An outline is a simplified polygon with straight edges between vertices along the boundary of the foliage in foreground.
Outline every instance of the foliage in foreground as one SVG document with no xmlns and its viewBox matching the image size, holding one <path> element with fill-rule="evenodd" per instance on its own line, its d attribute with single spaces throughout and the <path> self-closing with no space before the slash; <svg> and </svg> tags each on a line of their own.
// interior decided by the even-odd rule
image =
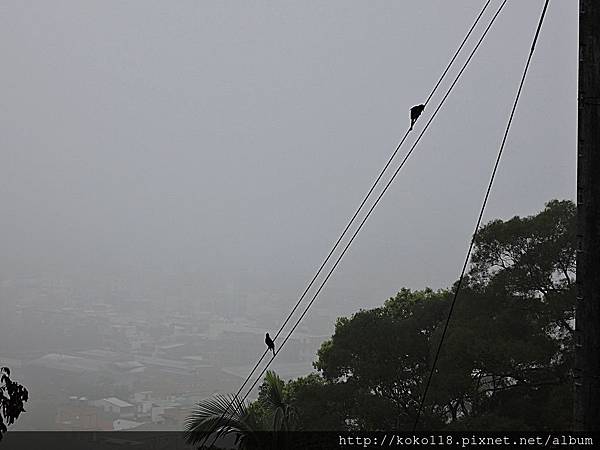
<svg viewBox="0 0 600 450">
<path fill-rule="evenodd" d="M 7 430 L 7 426 L 13 424 L 18 418 L 22 412 L 25 412 L 24 403 L 28 401 L 29 395 L 27 389 L 10 378 L 10 370 L 7 366 L 0 369 L 0 441 Z"/>
<path fill-rule="evenodd" d="M 267 371 L 263 383 L 260 388 L 259 400 L 253 403 L 244 402 L 234 396 L 225 396 L 217 395 L 211 398 L 199 402 L 191 415 L 187 418 L 185 435 L 188 443 L 210 445 L 212 441 L 225 436 L 233 436 L 240 448 L 248 449 L 263 448 L 263 444 L 257 436 L 257 432 L 276 431 L 279 439 L 285 439 L 285 432 L 295 430 L 297 421 L 294 408 L 285 401 L 283 390 L 285 382 L 272 371 Z M 284 442 L 274 442 L 274 448 L 285 447 Z M 208 439 L 204 439 L 209 433 L 213 433 Z"/>
</svg>

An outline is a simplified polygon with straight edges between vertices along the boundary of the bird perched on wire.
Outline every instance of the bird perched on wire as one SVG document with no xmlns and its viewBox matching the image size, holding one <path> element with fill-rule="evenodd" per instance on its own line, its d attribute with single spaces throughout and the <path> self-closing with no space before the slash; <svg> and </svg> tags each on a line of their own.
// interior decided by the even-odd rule
<svg viewBox="0 0 600 450">
<path fill-rule="evenodd" d="M 275 356 L 275 346 L 274 341 L 270 338 L 269 333 L 266 333 L 265 342 L 269 350 L 270 350 L 273 352 L 273 356 Z"/>
<path fill-rule="evenodd" d="M 423 111 L 426 105 L 422 104 L 418 104 L 420 105 L 413 106 L 410 110 L 410 117 L 411 121 L 410 130 L 412 130 L 414 124 L 417 120 Z"/>
</svg>

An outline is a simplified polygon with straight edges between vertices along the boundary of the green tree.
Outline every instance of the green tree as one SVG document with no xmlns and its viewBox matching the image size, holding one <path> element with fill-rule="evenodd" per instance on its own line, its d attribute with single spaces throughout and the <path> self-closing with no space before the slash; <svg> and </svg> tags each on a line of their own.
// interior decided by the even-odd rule
<svg viewBox="0 0 600 450">
<path fill-rule="evenodd" d="M 470 269 L 458 299 L 420 422 L 423 428 L 488 429 L 556 429 L 569 427 L 571 418 L 571 383 L 575 253 L 574 244 L 575 207 L 572 202 L 553 200 L 538 215 L 491 221 L 477 234 Z M 322 389 L 315 380 L 312 387 L 299 389 L 298 399 L 315 389 L 327 390 L 333 386 L 345 386 L 354 393 L 352 404 L 335 403 L 333 411 L 344 414 L 344 427 L 367 429 L 406 429 L 412 426 L 455 287 L 435 292 L 429 289 L 418 291 L 403 289 L 380 308 L 360 311 L 348 318 L 338 318 L 333 337 L 321 345 L 315 367 L 323 374 Z"/>
<path fill-rule="evenodd" d="M 299 425 L 297 415 L 295 409 L 288 401 L 287 397 L 284 392 L 285 388 L 285 383 L 275 372 L 268 370 L 265 375 L 264 381 L 259 390 L 258 403 L 264 413 L 263 422 L 269 425 L 268 428 L 274 431 L 293 431 L 297 429 Z"/>
<path fill-rule="evenodd" d="M 470 355 L 472 361 L 478 361 L 478 383 L 485 383 L 486 395 L 476 399 L 464 420 L 464 426 L 480 427 L 489 423 L 504 423 L 507 428 L 568 429 L 571 425 L 574 308 L 575 304 L 575 230 L 576 208 L 572 202 L 554 200 L 547 203 L 545 209 L 536 215 L 522 218 L 517 216 L 507 221 L 496 220 L 489 223 L 478 233 L 470 272 L 469 295 L 453 328 L 458 332 L 474 326 L 482 347 L 486 344 L 489 355 L 483 359 L 477 351 Z M 482 321 L 475 327 L 469 317 L 471 310 L 488 305 L 479 315 L 487 314 L 488 320 Z"/>
<path fill-rule="evenodd" d="M 346 385 L 349 391 L 354 393 L 354 404 L 346 411 L 350 414 L 344 419 L 347 426 L 362 429 L 407 429 L 414 422 L 424 379 L 429 370 L 428 359 L 432 338 L 446 311 L 448 292 L 428 289 L 414 292 L 403 288 L 395 297 L 390 299 L 380 308 L 359 311 L 351 317 L 338 319 L 333 337 L 321 346 L 315 366 L 321 372 L 328 383 Z M 432 410 L 426 419 L 430 425 L 442 423 L 438 411 Z"/>
<path fill-rule="evenodd" d="M 287 383 L 284 390 L 287 402 L 294 406 L 301 429 L 318 431 L 333 430 L 340 430 L 348 427 L 345 420 L 351 413 L 356 404 L 357 393 L 347 384 L 341 384 L 328 383 L 320 374 L 312 373 L 306 376 L 298 378 Z"/>
</svg>

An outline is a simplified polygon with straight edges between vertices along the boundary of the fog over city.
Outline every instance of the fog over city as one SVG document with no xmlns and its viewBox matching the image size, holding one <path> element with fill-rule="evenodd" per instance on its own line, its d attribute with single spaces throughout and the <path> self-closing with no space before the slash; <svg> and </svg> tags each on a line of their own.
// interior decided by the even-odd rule
<svg viewBox="0 0 600 450">
<path fill-rule="evenodd" d="M 0 105 L 0 243 L 0 359 L 30 391 L 31 401 L 14 429 L 115 429 L 142 426 L 151 429 L 178 429 L 191 404 L 214 393 L 235 392 L 264 349 L 264 332 L 275 333 L 315 272 L 408 127 L 410 106 L 424 102 L 483 4 L 476 0 L 279 2 L 37 1 L 4 0 L 0 5 L 1 100 Z M 398 178 L 388 191 L 288 345 L 272 365 L 285 380 L 310 373 L 317 349 L 332 334 L 337 317 L 380 305 L 402 288 L 449 287 L 458 277 L 543 2 L 530 0 L 509 3 Z M 534 214 L 550 199 L 574 199 L 577 89 L 577 2 L 559 1 L 550 7 L 484 220 Z M 405 155 L 458 70 L 454 67 L 400 151 Z M 81 412 L 99 410 L 94 422 L 81 423 Z"/>
</svg>

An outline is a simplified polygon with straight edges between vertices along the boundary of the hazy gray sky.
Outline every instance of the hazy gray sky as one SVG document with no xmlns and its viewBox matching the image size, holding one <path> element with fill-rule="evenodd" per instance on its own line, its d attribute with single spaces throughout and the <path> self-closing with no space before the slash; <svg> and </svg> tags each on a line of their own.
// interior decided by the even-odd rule
<svg viewBox="0 0 600 450">
<path fill-rule="evenodd" d="M 5 0 L 0 3 L 0 53 L 2 57 L 0 116 L 0 228 L 3 276 L 23 276 L 30 272 L 84 273 L 95 270 L 175 273 L 234 286 L 239 290 L 276 289 L 292 301 L 315 270 L 408 125 L 408 109 L 426 97 L 482 5 L 484 0 L 355 1 L 41 1 Z M 378 304 L 402 287 L 446 287 L 457 277 L 542 5 L 543 0 L 511 0 L 454 92 L 345 259 L 320 302 L 331 305 L 347 297 L 367 306 Z M 552 1 L 485 217 L 489 218 L 536 213 L 550 198 L 573 198 L 575 183 L 577 35 L 577 1 Z M 416 130 L 421 128 L 433 107 L 428 107 Z"/>
</svg>

